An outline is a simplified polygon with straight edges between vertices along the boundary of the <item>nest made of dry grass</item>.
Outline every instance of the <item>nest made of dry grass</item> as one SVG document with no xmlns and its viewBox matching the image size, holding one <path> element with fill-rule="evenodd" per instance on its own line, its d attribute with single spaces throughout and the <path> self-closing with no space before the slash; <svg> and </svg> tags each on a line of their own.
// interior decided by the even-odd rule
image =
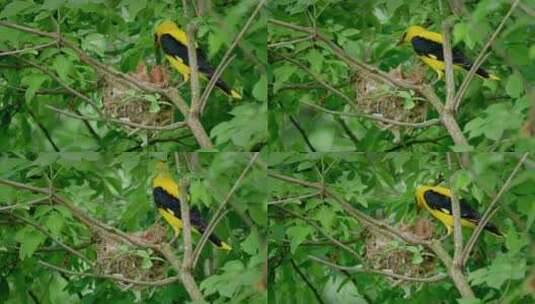
<svg viewBox="0 0 535 304">
<path fill-rule="evenodd" d="M 365 257 L 369 268 L 381 270 L 412 277 L 416 277 L 420 278 L 435 275 L 435 260 L 433 255 L 424 249 L 421 254 L 424 260 L 417 264 L 413 263 L 414 253 L 404 246 L 398 244 L 391 239 L 376 231 L 372 230 L 368 230 L 365 234 Z M 415 238 L 428 239 L 432 237 L 433 232 L 433 228 L 429 220 L 421 219 L 414 225 L 399 225 L 398 230 Z M 390 277 L 385 277 L 389 280 L 398 284 L 410 284 L 410 282 L 398 280 Z"/>
<path fill-rule="evenodd" d="M 127 279 L 142 281 L 152 281 L 164 279 L 166 274 L 166 265 L 160 257 L 151 255 L 149 251 L 142 251 L 131 246 L 126 245 L 122 242 L 115 239 L 102 236 L 98 236 L 96 247 L 97 259 L 96 268 L 99 273 L 111 275 L 119 275 Z M 131 237 L 138 238 L 146 242 L 155 244 L 164 242 L 166 238 L 166 229 L 157 223 L 148 229 L 142 232 L 130 233 Z M 132 284 L 117 280 L 115 281 L 121 288 L 127 288 L 134 287 L 139 288 L 144 286 L 132 286 Z"/>
<path fill-rule="evenodd" d="M 357 74 L 354 79 L 354 86 L 356 93 L 356 105 L 358 109 L 364 113 L 381 116 L 385 118 L 402 122 L 416 123 L 425 121 L 427 114 L 427 104 L 417 98 L 413 98 L 414 106 L 411 108 L 405 108 L 405 98 L 402 96 L 391 87 L 373 79 L 365 74 Z M 402 73 L 400 67 L 392 70 L 388 73 L 392 78 L 407 81 L 418 85 L 424 81 L 425 71 L 425 67 L 417 64 L 413 66 L 407 72 Z M 393 125 L 379 121 L 373 121 L 381 128 L 387 129 L 399 136 L 399 126 Z"/>
<path fill-rule="evenodd" d="M 149 126 L 164 126 L 173 123 L 174 109 L 170 104 L 161 102 L 156 105 L 152 104 L 155 101 L 150 101 L 143 97 L 139 92 L 134 90 L 129 86 L 104 76 L 103 105 L 105 113 L 111 117 L 124 121 Z M 136 73 L 129 73 L 129 75 L 142 82 L 163 88 L 169 86 L 169 77 L 163 68 L 158 66 L 153 67 L 149 75 L 145 64 L 139 63 Z M 128 133 L 137 132 L 138 128 L 126 125 L 121 125 Z M 155 131 L 147 130 L 150 135 Z M 159 110 L 151 112 L 151 108 Z"/>
</svg>

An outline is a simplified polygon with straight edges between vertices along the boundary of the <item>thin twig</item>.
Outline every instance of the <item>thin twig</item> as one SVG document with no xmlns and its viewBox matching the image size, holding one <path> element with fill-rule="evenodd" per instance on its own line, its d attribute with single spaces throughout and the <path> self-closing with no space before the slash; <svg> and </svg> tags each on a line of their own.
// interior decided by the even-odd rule
<svg viewBox="0 0 535 304">
<path fill-rule="evenodd" d="M 175 276 L 160 280 L 153 281 L 149 281 L 137 280 L 126 278 L 119 274 L 114 275 L 93 273 L 85 272 L 78 272 L 69 270 L 49 263 L 41 260 L 39 260 L 38 263 L 48 268 L 67 274 L 75 276 L 109 279 L 141 286 L 162 286 L 170 284 L 179 280 L 180 278 L 179 276 Z"/>
<path fill-rule="evenodd" d="M 324 304 L 324 302 L 321 296 L 318 291 L 303 272 L 301 270 L 293 258 L 290 258 L 290 262 L 292 266 L 297 273 L 309 288 L 310 288 L 319 304 Z"/>
<path fill-rule="evenodd" d="M 253 165 L 256 161 L 260 154 L 259 152 L 254 152 L 253 156 L 238 178 L 235 182 L 233 186 L 226 195 L 224 199 L 212 217 L 200 239 L 193 253 L 193 260 L 192 267 L 195 267 L 197 263 L 201 253 L 209 237 L 213 232 L 218 223 L 222 219 L 222 215 L 224 210 L 230 199 L 239 187 L 247 174 Z"/>
<path fill-rule="evenodd" d="M 21 57 L 17 57 L 18 60 L 20 60 L 46 74 L 55 80 L 59 84 L 63 87 L 71 94 L 83 100 L 92 106 L 92 107 L 100 116 L 104 117 L 104 113 L 100 109 L 96 103 L 91 99 L 85 95 L 73 88 L 68 84 L 61 79 L 54 73 L 45 68 L 38 64 L 30 60 L 25 59 Z"/>
<path fill-rule="evenodd" d="M 63 110 L 54 107 L 49 105 L 44 106 L 51 110 L 61 114 L 69 117 L 86 121 L 95 121 L 108 122 L 117 124 L 124 125 L 140 129 L 165 131 L 178 129 L 186 126 L 186 123 L 182 121 L 173 123 L 165 126 L 150 126 L 146 125 L 118 119 L 110 118 L 95 117 L 91 117 L 83 115 L 80 115 Z"/>
<path fill-rule="evenodd" d="M 322 228 L 319 226 L 313 221 L 289 209 L 285 208 L 281 206 L 275 206 L 279 209 L 287 213 L 304 221 L 315 229 L 328 239 L 334 244 L 350 253 L 353 257 L 357 259 L 361 259 L 361 256 L 350 247 L 346 245 L 342 242 L 338 240 L 333 237 Z"/>
<path fill-rule="evenodd" d="M 31 50 L 36 50 L 44 48 L 49 47 L 56 44 L 55 40 L 54 42 L 50 42 L 39 45 L 29 47 L 17 50 L 6 51 L 4 52 L 0 52 L 0 57 L 5 56 L 14 55 L 24 53 Z"/>
<path fill-rule="evenodd" d="M 60 246 L 69 252 L 75 255 L 84 261 L 93 266 L 93 262 L 90 260 L 84 255 L 78 251 L 67 245 L 60 240 L 54 236 L 43 227 L 26 218 L 22 216 L 17 215 L 14 213 L 10 213 L 9 216 L 13 217 L 26 223 L 27 224 L 32 226 L 44 234 L 51 239 Z"/>
<path fill-rule="evenodd" d="M 38 126 L 41 130 L 53 148 L 55 152 L 60 152 L 60 150 L 59 148 L 54 141 L 50 133 L 46 127 L 38 120 L 36 116 L 33 112 L 30 107 L 27 107 L 27 110 L 30 115 L 34 121 Z"/>
<path fill-rule="evenodd" d="M 345 266 L 339 265 L 329 262 L 317 257 L 308 255 L 308 259 L 324 264 L 338 270 L 342 270 L 351 273 L 368 273 L 377 274 L 395 279 L 406 281 L 417 282 L 426 282 L 424 283 L 436 282 L 447 278 L 447 274 L 440 273 L 430 277 L 419 278 L 415 277 L 411 277 L 383 270 L 367 269 L 362 267 L 362 265 L 352 266 Z"/>
<path fill-rule="evenodd" d="M 256 17 L 260 10 L 265 4 L 267 0 L 260 0 L 249 18 L 231 44 L 223 56 L 220 63 L 215 70 L 214 74 L 211 78 L 208 85 L 202 95 L 200 102 L 201 104 L 205 104 L 210 94 L 213 89 L 215 84 L 219 78 L 223 71 L 226 66 L 230 61 L 229 56 L 230 58 L 231 54 L 245 34 L 250 27 L 253 21 Z"/>
<path fill-rule="evenodd" d="M 500 32 L 504 26 L 506 22 L 516 7 L 520 2 L 520 0 L 515 0 L 512 4 L 509 10 L 500 23 L 483 48 L 474 62 L 466 77 L 465 77 L 455 98 L 454 105 L 454 109 L 457 111 L 469 84 L 475 75 L 476 72 L 489 55 L 486 52 L 495 40 Z"/>
<path fill-rule="evenodd" d="M 424 128 L 439 124 L 440 124 L 440 119 L 432 119 L 422 122 L 412 123 L 414 122 L 405 122 L 393 120 L 382 116 L 375 115 L 362 113 L 346 112 L 336 111 L 332 110 L 304 101 L 300 101 L 300 103 L 304 104 L 319 111 L 330 114 L 335 115 L 350 117 L 356 117 L 365 118 L 393 125 L 400 126 L 416 128 Z"/>
<path fill-rule="evenodd" d="M 268 205 L 274 205 L 285 204 L 289 202 L 296 201 L 298 201 L 314 197 L 321 195 L 321 192 L 314 192 L 312 193 L 306 194 L 299 196 L 295 197 L 291 197 L 277 200 L 270 201 L 269 200 Z"/>
<path fill-rule="evenodd" d="M 270 44 L 268 44 L 268 48 L 275 48 L 288 45 L 291 45 L 307 41 L 314 39 L 314 35 L 305 35 L 297 38 L 281 41 Z"/>
<path fill-rule="evenodd" d="M 289 115 L 289 117 L 290 121 L 293 125 L 298 131 L 303 138 L 307 146 L 310 150 L 311 152 L 315 152 L 317 151 L 310 141 L 306 132 L 302 126 L 300 124 L 293 116 L 294 115 Z"/>
<path fill-rule="evenodd" d="M 490 204 L 481 218 L 481 219 L 471 235 L 462 253 L 461 258 L 462 265 L 465 265 L 472 249 L 477 241 L 479 236 L 485 227 L 497 210 L 497 203 L 501 197 L 509 187 L 514 177 L 517 173 L 529 154 L 526 152 L 518 162 L 506 181 L 503 185 L 498 193 Z"/>
</svg>

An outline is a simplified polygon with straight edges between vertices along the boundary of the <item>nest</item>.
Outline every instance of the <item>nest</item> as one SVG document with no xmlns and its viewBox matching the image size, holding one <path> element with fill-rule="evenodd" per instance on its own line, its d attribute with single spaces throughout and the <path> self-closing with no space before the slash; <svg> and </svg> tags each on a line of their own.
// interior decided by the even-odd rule
<svg viewBox="0 0 535 304">
<path fill-rule="evenodd" d="M 364 74 L 358 74 L 355 78 L 354 83 L 356 94 L 356 105 L 358 109 L 364 113 L 375 115 L 389 119 L 402 122 L 415 123 L 421 122 L 426 120 L 427 112 L 427 104 L 414 96 L 412 96 L 413 105 L 405 101 L 407 96 L 402 96 L 391 87 L 373 79 Z M 414 65 L 404 76 L 399 67 L 389 72 L 390 77 L 416 84 L 424 82 L 425 70 L 422 65 Z M 400 138 L 400 126 L 394 125 L 379 121 L 374 121 L 374 123 L 383 129 L 387 129 L 393 133 L 396 143 Z"/>
<path fill-rule="evenodd" d="M 424 250 L 421 254 L 423 260 L 418 263 L 413 263 L 415 254 L 402 245 L 398 244 L 382 234 L 372 230 L 368 230 L 365 237 L 365 256 L 370 268 L 386 271 L 411 277 L 427 277 L 433 275 L 435 271 L 435 262 L 434 257 L 431 253 Z M 427 239 L 432 237 L 433 231 L 433 227 L 429 221 L 422 219 L 412 226 L 402 224 L 397 228 L 401 232 L 416 238 Z M 410 284 L 410 282 L 398 280 L 390 277 L 385 277 L 389 280 L 398 284 Z"/>
<path fill-rule="evenodd" d="M 96 249 L 97 257 L 97 261 L 96 268 L 99 273 L 118 276 L 129 279 L 143 281 L 151 281 L 160 280 L 165 278 L 166 270 L 165 264 L 160 257 L 150 255 L 146 250 L 140 250 L 124 244 L 123 242 L 110 238 L 105 238 L 101 236 L 97 241 Z M 130 234 L 131 237 L 139 239 L 149 243 L 160 243 L 165 241 L 166 237 L 166 229 L 157 223 L 145 231 Z M 121 288 L 130 288 L 132 284 L 117 280 L 115 281 Z"/>
<path fill-rule="evenodd" d="M 155 100 L 151 100 L 144 96 L 140 95 L 139 91 L 134 90 L 129 86 L 116 80 L 108 77 L 104 77 L 105 82 L 103 96 L 103 105 L 105 113 L 111 117 L 124 121 L 149 126 L 164 126 L 173 122 L 174 110 L 170 104 L 158 102 Z M 137 68 L 137 72 L 128 74 L 138 80 L 161 88 L 169 86 L 169 77 L 163 68 L 158 66 L 153 67 L 150 74 L 147 71 L 145 64 L 140 63 Z M 120 125 L 129 133 L 133 133 L 139 130 L 138 128 L 126 125 Z M 151 135 L 153 131 L 148 130 Z"/>
</svg>

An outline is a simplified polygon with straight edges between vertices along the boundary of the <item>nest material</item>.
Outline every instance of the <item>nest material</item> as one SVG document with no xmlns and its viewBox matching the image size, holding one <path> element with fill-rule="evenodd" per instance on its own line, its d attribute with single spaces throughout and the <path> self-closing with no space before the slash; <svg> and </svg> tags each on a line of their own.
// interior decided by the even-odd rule
<svg viewBox="0 0 535 304">
<path fill-rule="evenodd" d="M 150 112 L 151 108 L 151 102 L 145 99 L 127 85 L 119 82 L 117 80 L 104 77 L 103 106 L 106 114 L 116 119 L 148 126 L 164 126 L 173 122 L 173 108 L 170 104 L 162 103 L 158 103 L 159 111 L 154 113 Z M 158 66 L 153 67 L 150 74 L 148 73 L 145 65 L 140 63 L 135 73 L 128 74 L 142 82 L 163 88 L 169 86 L 169 78 L 164 69 Z M 137 131 L 137 128 L 125 125 L 121 126 L 129 133 Z M 151 134 L 154 131 L 147 131 Z"/>
<path fill-rule="evenodd" d="M 411 108 L 405 107 L 405 98 L 402 96 L 391 87 L 373 79 L 365 74 L 358 74 L 355 78 L 354 84 L 356 92 L 356 105 L 358 109 L 364 113 L 381 116 L 395 121 L 414 123 L 425 121 L 427 112 L 427 106 L 425 102 L 413 99 L 415 105 Z M 416 84 L 424 82 L 425 70 L 422 65 L 414 65 L 410 70 L 403 74 L 399 67 L 389 72 L 390 77 Z M 387 129 L 391 131 L 398 141 L 400 136 L 400 126 L 393 125 L 379 121 L 374 121 L 380 128 Z"/>
<path fill-rule="evenodd" d="M 366 234 L 365 247 L 365 256 L 370 268 L 386 271 L 411 277 L 425 277 L 433 275 L 435 270 L 435 261 L 432 254 L 426 251 L 421 252 L 423 259 L 422 263 L 414 264 L 413 261 L 414 253 L 399 245 L 394 242 L 390 238 L 386 237 L 382 234 L 370 229 Z M 401 232 L 416 238 L 426 239 L 431 237 L 433 233 L 433 226 L 426 220 L 421 220 L 412 226 L 402 224 L 397 228 Z M 388 277 L 389 280 L 398 284 L 410 284 L 410 282 L 404 281 L 399 281 L 393 278 Z"/>
<path fill-rule="evenodd" d="M 101 274 L 118 275 L 128 279 L 143 281 L 151 281 L 160 280 L 165 278 L 166 269 L 165 264 L 160 257 L 150 256 L 115 239 L 100 236 L 97 242 L 96 248 L 97 258 L 97 269 Z M 144 241 L 150 243 L 160 243 L 165 241 L 166 237 L 166 229 L 157 223 L 147 230 L 136 233 L 131 233 L 130 236 Z M 129 288 L 132 284 L 116 280 L 117 284 L 123 288 Z M 147 263 L 147 259 L 150 259 L 150 263 Z M 143 286 L 134 286 L 138 288 Z"/>
</svg>

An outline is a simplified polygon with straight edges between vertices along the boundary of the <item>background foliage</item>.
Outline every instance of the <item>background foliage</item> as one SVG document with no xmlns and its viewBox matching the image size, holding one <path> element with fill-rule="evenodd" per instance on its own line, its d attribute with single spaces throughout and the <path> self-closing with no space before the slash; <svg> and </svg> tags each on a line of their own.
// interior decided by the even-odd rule
<svg viewBox="0 0 535 304">
<path fill-rule="evenodd" d="M 535 298 L 533 283 L 535 201 L 533 159 L 529 159 L 514 178 L 510 187 L 499 201 L 499 212 L 491 219 L 506 236 L 502 240 L 484 232 L 467 262 L 465 275 L 479 300 L 456 300 L 460 294 L 448 278 L 433 283 L 406 282 L 367 272 L 353 273 L 338 270 L 312 260 L 311 256 L 344 266 L 359 266 L 363 269 L 373 269 L 422 278 L 448 272 L 437 258 L 422 247 L 378 237 L 361 222 L 347 212 L 332 197 L 326 197 L 316 190 L 278 179 L 274 174 L 284 175 L 301 181 L 320 183 L 346 200 L 355 208 L 405 233 L 421 236 L 431 233 L 437 239 L 445 234 L 443 226 L 426 212 L 416 213 L 415 188 L 421 184 L 447 183 L 453 175 L 454 185 L 460 196 L 467 199 L 473 207 L 483 213 L 519 160 L 520 155 L 511 153 L 475 153 L 470 155 L 470 166 L 465 169 L 459 166 L 455 154 L 448 160 L 446 154 L 394 153 L 357 154 L 353 153 L 322 153 L 294 154 L 282 153 L 269 157 L 269 162 L 273 196 L 269 203 L 269 303 L 431 303 L 528 303 Z M 451 254 L 453 240 L 451 236 L 441 243 Z M 354 251 L 355 255 L 335 244 L 333 238 Z M 471 233 L 465 229 L 464 237 L 465 243 Z M 430 226 L 422 230 L 423 223 Z M 420 271 L 411 275 L 410 270 Z"/>
<path fill-rule="evenodd" d="M 53 151 L 52 140 L 61 151 L 109 150 L 124 151 L 147 149 L 153 151 L 176 149 L 191 151 L 199 148 L 191 134 L 185 129 L 159 132 L 155 135 L 146 131 L 130 132 L 111 122 L 90 122 L 89 128 L 82 121 L 52 112 L 47 105 L 92 117 L 100 117 L 86 102 L 74 97 L 48 75 L 21 60 L 29 60 L 48 69 L 62 81 L 91 99 L 101 110 L 106 87 L 110 86 L 71 49 L 53 43 L 48 47 L 0 57 L 0 107 L 2 114 L 0 133 L 0 145 L 14 149 L 29 149 L 33 151 Z M 92 57 L 125 73 L 134 73 L 139 63 L 145 63 L 149 70 L 155 65 L 153 32 L 156 22 L 165 19 L 175 20 L 184 28 L 190 22 L 196 22 L 199 27 L 197 40 L 214 69 L 248 18 L 257 1 L 224 1 L 208 2 L 205 14 L 192 20 L 185 20 L 181 0 L 152 1 L 140 0 L 103 1 L 29 0 L 14 0 L 0 3 L 0 20 L 6 20 L 47 32 L 54 32 L 59 27 L 61 34 Z M 213 93 L 201 121 L 218 150 L 232 151 L 258 149 L 266 139 L 266 114 L 267 79 L 265 74 L 266 54 L 266 34 L 265 13 L 261 12 L 240 42 L 239 46 L 234 52 L 237 56 L 223 73 L 222 79 L 243 92 L 243 101 L 233 103 L 217 89 Z M 52 40 L 0 25 L 0 50 L 21 50 L 47 43 Z M 150 112 L 157 113 L 165 100 L 156 94 L 131 92 L 150 105 Z M 171 71 L 166 63 L 172 79 L 171 86 L 177 86 L 181 82 L 179 74 Z M 178 89 L 189 102 L 189 83 Z M 174 121 L 181 121 L 184 117 L 175 110 Z M 207 82 L 200 81 L 204 89 Z"/>
<path fill-rule="evenodd" d="M 369 77 L 361 71 L 353 71 L 323 43 L 297 31 L 269 23 L 270 66 L 272 70 L 272 80 L 270 88 L 270 104 L 269 129 L 272 149 L 276 151 L 356 151 L 447 151 L 452 149 L 453 144 L 444 127 L 437 125 L 419 129 L 402 127 L 397 138 L 394 134 L 399 127 L 387 127 L 369 119 L 326 114 L 301 103 L 306 102 L 335 111 L 354 112 L 342 98 L 323 86 L 305 68 L 348 97 L 356 105 L 364 93 L 356 86 L 358 77 Z M 452 44 L 464 50 L 469 58 L 475 59 L 514 1 L 413 1 L 393 0 L 371 1 L 286 0 L 270 2 L 270 9 L 273 19 L 312 28 L 338 45 L 350 56 L 386 72 L 390 72 L 400 67 L 405 79 L 425 77 L 425 83 L 432 83 L 437 75 L 428 68 L 413 71 L 420 63 L 409 45 L 395 46 L 409 25 L 422 25 L 433 31 L 442 32 L 442 21 L 452 21 Z M 532 129 L 533 114 L 528 109 L 533 108 L 535 75 L 534 0 L 520 1 L 489 50 L 491 55 L 481 66 L 500 75 L 501 81 L 485 81 L 476 76 L 471 82 L 456 118 L 471 146 L 456 149 L 481 151 L 491 149 L 501 151 L 534 149 Z M 405 111 L 416 113 L 423 106 L 429 120 L 437 117 L 436 111 L 412 92 L 388 87 L 382 89 L 385 93 L 400 100 L 399 104 L 389 103 L 380 111 L 379 97 L 371 101 L 372 114 L 399 113 Z M 432 85 L 440 98 L 445 99 L 445 82 L 440 81 Z M 456 85 L 459 86 L 467 72 L 455 72 Z M 364 79 L 368 86 L 380 86 Z M 308 146 L 303 136 L 311 142 Z"/>
<path fill-rule="evenodd" d="M 0 303 L 100 303 L 104 302 L 125 303 L 183 303 L 191 301 L 180 282 L 153 286 L 132 286 L 128 284 L 118 284 L 114 280 L 66 274 L 44 267 L 40 260 L 68 270 L 83 273 L 104 273 L 95 267 L 91 269 L 89 262 L 98 264 L 104 255 L 98 254 L 102 236 L 94 233 L 64 206 L 49 204 L 46 198 L 43 204 L 31 205 L 31 201 L 44 196 L 1 184 L 0 192 Z M 129 233 L 145 233 L 159 217 L 155 211 L 152 195 L 150 180 L 155 173 L 153 165 L 157 159 L 165 159 L 167 154 L 135 153 L 120 154 L 78 153 L 42 153 L 38 154 L 3 154 L 0 158 L 0 178 L 37 187 L 51 187 L 61 196 L 70 200 L 87 215 Z M 227 254 L 207 244 L 193 273 L 207 301 L 214 303 L 266 303 L 264 275 L 265 255 L 263 236 L 265 232 L 267 190 L 256 185 L 266 183 L 265 170 L 253 166 L 231 199 L 229 211 L 216 228 L 217 234 L 232 246 L 233 250 Z M 187 175 L 191 180 L 190 192 L 191 204 L 202 211 L 203 217 L 208 221 L 249 161 L 242 153 L 200 153 L 196 159 L 200 168 Z M 149 248 L 139 248 L 132 252 L 143 258 L 143 267 L 150 267 L 162 259 Z M 54 238 L 76 249 L 89 259 L 88 263 L 59 247 Z M 182 236 L 173 254 L 179 259 L 182 254 Z M 161 222 L 167 233 L 164 239 L 169 242 L 173 234 L 165 223 Z M 165 264 L 165 277 L 176 274 L 169 264 Z M 200 238 L 193 234 L 194 241 Z M 29 223 L 19 220 L 26 219 Z"/>
</svg>

